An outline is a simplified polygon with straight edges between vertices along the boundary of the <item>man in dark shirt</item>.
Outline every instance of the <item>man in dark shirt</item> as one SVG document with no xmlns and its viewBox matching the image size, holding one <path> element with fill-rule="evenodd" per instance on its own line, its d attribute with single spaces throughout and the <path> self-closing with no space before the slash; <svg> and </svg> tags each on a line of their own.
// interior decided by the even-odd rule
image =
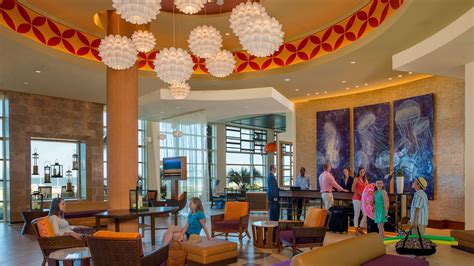
<svg viewBox="0 0 474 266">
<path fill-rule="evenodd" d="M 276 167 L 273 165 L 271 165 L 269 171 L 270 169 L 270 172 L 267 177 L 267 198 L 269 202 L 270 208 L 269 216 L 271 221 L 278 221 L 279 219 L 280 210 L 279 195 L 279 190 L 278 183 L 275 176 L 276 171 Z"/>
</svg>

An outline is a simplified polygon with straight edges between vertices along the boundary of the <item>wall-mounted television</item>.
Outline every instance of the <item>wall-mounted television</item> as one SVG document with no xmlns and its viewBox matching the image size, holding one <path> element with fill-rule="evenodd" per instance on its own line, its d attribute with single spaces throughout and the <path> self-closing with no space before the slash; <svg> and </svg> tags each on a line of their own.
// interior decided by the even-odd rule
<svg viewBox="0 0 474 266">
<path fill-rule="evenodd" d="M 186 180 L 187 178 L 187 157 L 183 156 L 179 157 L 177 157 L 163 158 L 163 178 L 165 179 Z"/>
</svg>

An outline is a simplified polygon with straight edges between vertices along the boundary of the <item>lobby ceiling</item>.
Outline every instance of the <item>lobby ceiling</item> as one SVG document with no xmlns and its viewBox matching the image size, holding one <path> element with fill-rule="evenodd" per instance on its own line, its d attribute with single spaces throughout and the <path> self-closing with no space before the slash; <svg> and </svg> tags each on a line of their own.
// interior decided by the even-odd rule
<svg viewBox="0 0 474 266">
<path fill-rule="evenodd" d="M 263 87 L 272 87 L 289 99 L 295 102 L 334 96 L 381 88 L 426 77 L 423 73 L 412 73 L 393 71 L 391 56 L 414 45 L 440 30 L 468 10 L 473 5 L 471 0 L 438 1 L 426 0 L 406 0 L 401 10 L 381 26 L 359 40 L 337 51 L 312 61 L 272 70 L 233 74 L 229 78 L 219 79 L 204 75 L 193 75 L 190 81 L 192 90 L 228 90 Z M 75 57 L 34 42 L 0 25 L 0 89 L 24 92 L 105 103 L 105 66 L 101 63 Z M 367 1 L 352 1 L 294 0 L 295 5 L 288 5 L 288 1 L 280 0 L 264 0 L 263 4 L 271 15 L 276 17 L 283 25 L 287 40 L 300 37 L 338 21 L 367 3 Z M 30 0 L 20 2 L 31 7 L 37 5 L 35 11 L 55 14 L 51 18 L 93 34 L 103 34 L 94 24 L 91 17 L 95 12 L 110 8 L 111 0 L 84 1 L 78 0 L 52 0 L 48 1 Z M 165 87 L 164 83 L 159 80 L 154 72 L 140 70 L 139 89 L 140 97 L 155 92 Z M 189 29 L 200 24 L 212 24 L 220 20 L 226 22 L 224 26 L 228 31 L 228 13 L 204 16 L 174 15 L 188 22 Z M 161 48 L 171 45 L 166 39 L 169 34 L 164 28 L 161 37 L 159 25 L 152 25 Z M 155 23 L 171 26 L 171 13 L 161 12 Z M 227 48 L 233 47 L 232 41 L 226 39 L 224 43 Z M 202 106 L 194 106 L 202 109 L 206 108 L 204 101 Z M 228 38 L 235 38 L 232 33 Z"/>
</svg>

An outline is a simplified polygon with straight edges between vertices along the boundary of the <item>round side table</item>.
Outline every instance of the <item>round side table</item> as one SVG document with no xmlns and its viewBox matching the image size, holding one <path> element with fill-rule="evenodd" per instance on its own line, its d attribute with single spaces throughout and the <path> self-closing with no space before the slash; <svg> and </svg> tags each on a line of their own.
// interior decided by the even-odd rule
<svg viewBox="0 0 474 266">
<path fill-rule="evenodd" d="M 89 249 L 86 247 L 79 247 L 77 248 L 72 248 L 59 250 L 51 253 L 48 257 L 48 265 L 52 265 L 59 266 L 61 261 L 63 262 L 62 265 L 67 266 L 73 266 L 75 261 L 80 261 L 80 265 L 89 266 L 90 264 L 91 257 Z"/>
<path fill-rule="evenodd" d="M 252 230 L 254 241 L 254 246 L 260 248 L 274 248 L 276 245 L 276 237 L 275 237 L 277 226 L 278 228 L 278 222 L 276 221 L 260 221 L 252 223 Z"/>
</svg>

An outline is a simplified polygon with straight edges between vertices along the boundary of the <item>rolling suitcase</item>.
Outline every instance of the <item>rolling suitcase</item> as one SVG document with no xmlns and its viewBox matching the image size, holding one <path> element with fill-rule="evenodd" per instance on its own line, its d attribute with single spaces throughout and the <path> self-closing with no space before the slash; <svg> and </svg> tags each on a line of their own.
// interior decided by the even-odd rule
<svg viewBox="0 0 474 266">
<path fill-rule="evenodd" d="M 329 211 L 331 215 L 329 223 L 329 231 L 342 233 L 343 232 L 348 232 L 348 216 L 347 207 L 338 206 L 334 206 L 329 209 Z"/>
</svg>

